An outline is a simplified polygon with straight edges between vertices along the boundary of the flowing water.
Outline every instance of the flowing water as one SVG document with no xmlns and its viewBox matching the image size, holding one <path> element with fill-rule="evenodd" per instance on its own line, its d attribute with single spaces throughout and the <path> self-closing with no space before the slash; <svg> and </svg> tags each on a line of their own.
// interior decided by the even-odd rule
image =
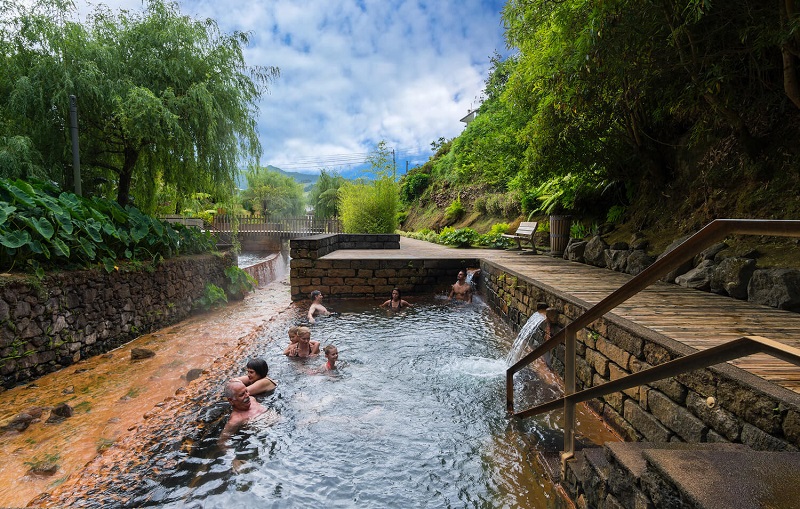
<svg viewBox="0 0 800 509">
<path fill-rule="evenodd" d="M 240 339 L 264 324 L 265 320 L 287 309 L 291 305 L 286 281 L 276 281 L 251 294 L 242 302 L 231 303 L 224 309 L 192 317 L 177 324 L 142 336 L 131 342 L 107 353 L 84 360 L 31 382 L 0 393 L 0 424 L 5 424 L 19 413 L 38 407 L 44 409 L 42 417 L 21 433 L 10 431 L 0 435 L 0 507 L 22 507 L 37 495 L 60 485 L 68 476 L 78 473 L 90 459 L 120 441 L 146 415 L 186 384 L 186 373 L 193 368 L 208 369 L 217 358 L 240 347 Z M 49 408 L 65 402 L 74 408 L 74 416 L 57 424 L 46 424 Z M 130 350 L 135 347 L 149 348 L 157 353 L 155 358 L 131 362 Z M 33 468 L 49 463 L 58 466 L 49 476 L 32 473 Z"/>
<path fill-rule="evenodd" d="M 536 312 L 527 320 L 525 324 L 519 332 L 506 357 L 506 366 L 511 366 L 520 360 L 524 355 L 528 353 L 534 345 L 541 343 L 543 331 L 538 327 L 544 323 L 545 317 L 543 314 Z"/>
<path fill-rule="evenodd" d="M 35 422 L 22 433 L 6 433 L 0 441 L 0 506 L 25 506 L 38 492 L 52 492 L 54 505 L 103 507 L 103 500 L 120 500 L 119 506 L 228 507 L 240 502 L 257 507 L 559 507 L 560 493 L 550 482 L 537 454 L 561 448 L 560 411 L 523 421 L 505 419 L 505 360 L 513 335 L 483 304 L 455 305 L 441 298 L 413 299 L 414 307 L 399 313 L 376 308 L 377 302 L 339 302 L 332 306 L 340 315 L 319 320 L 312 330 L 312 339 L 339 346 L 341 367 L 334 373 L 318 373 L 324 357 L 298 361 L 282 356 L 288 326 L 302 319 L 303 311 L 290 305 L 286 280 L 264 286 L 242 302 L 142 337 L 106 355 L 88 359 L 26 385 L 0 393 L 1 422 L 26 408 L 67 402 L 75 407 L 75 416 L 58 425 Z M 206 405 L 220 397 L 213 392 L 251 356 L 265 357 L 279 386 L 274 394 L 260 399 L 271 410 L 222 446 L 217 441 L 223 418 L 191 447 L 173 446 L 147 416 L 161 414 L 180 436 L 187 400 Z M 515 376 L 520 408 L 561 394 L 558 381 L 541 362 Z M 617 439 L 582 406 L 578 407 L 579 431 L 584 439 L 597 443 Z M 53 476 L 31 475 L 30 467 L 53 458 L 59 467 Z M 139 346 L 156 350 L 156 358 L 131 363 L 129 349 Z M 187 369 L 206 368 L 202 384 L 183 389 Z M 138 453 L 154 444 L 149 460 Z M 134 475 L 120 475 L 120 466 Z M 224 353 L 227 361 L 215 366 Z"/>
<path fill-rule="evenodd" d="M 559 491 L 548 482 L 533 448 L 557 449 L 561 444 L 555 415 L 521 422 L 507 420 L 504 414 L 505 354 L 509 348 L 510 331 L 483 304 L 455 305 L 439 298 L 424 301 L 416 300 L 414 307 L 399 313 L 376 308 L 376 303 L 337 303 L 338 316 L 321 319 L 312 329 L 312 339 L 338 346 L 340 363 L 335 372 L 319 372 L 325 358 L 291 359 L 282 355 L 285 333 L 288 323 L 274 322 L 249 353 L 266 359 L 278 387 L 274 394 L 259 399 L 271 411 L 241 431 L 225 445 L 218 444 L 218 430 L 182 456 L 174 469 L 163 473 L 159 485 L 143 485 L 132 497 L 132 506 L 211 507 L 559 507 Z M 529 371 L 518 382 L 537 389 L 525 391 L 534 398 L 549 397 L 561 391 L 552 379 Z M 581 413 L 582 433 L 600 441 L 611 435 L 586 412 Z"/>
</svg>

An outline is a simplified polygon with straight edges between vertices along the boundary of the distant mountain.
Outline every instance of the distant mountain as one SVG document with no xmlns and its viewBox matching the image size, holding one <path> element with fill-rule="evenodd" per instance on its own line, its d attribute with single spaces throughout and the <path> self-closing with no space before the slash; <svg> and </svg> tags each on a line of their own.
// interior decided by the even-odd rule
<svg viewBox="0 0 800 509">
<path fill-rule="evenodd" d="M 319 177 L 319 173 L 310 173 L 287 171 L 281 169 L 275 166 L 267 165 L 266 168 L 292 178 L 299 183 L 304 185 L 304 191 L 309 191 L 312 186 L 316 183 Z M 357 167 L 334 171 L 343 177 L 348 180 L 355 180 L 361 178 L 371 180 L 375 176 L 368 172 L 369 169 L 368 165 L 362 165 Z M 237 179 L 237 188 L 242 189 L 247 189 L 247 180 L 245 174 L 245 170 L 242 170 Z M 405 167 L 398 167 L 398 179 L 405 171 Z"/>
</svg>

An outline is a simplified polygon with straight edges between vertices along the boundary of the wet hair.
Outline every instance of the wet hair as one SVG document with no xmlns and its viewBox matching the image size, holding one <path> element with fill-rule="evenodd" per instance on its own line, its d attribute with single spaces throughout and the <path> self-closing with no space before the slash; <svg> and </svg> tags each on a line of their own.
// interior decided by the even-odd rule
<svg viewBox="0 0 800 509">
<path fill-rule="evenodd" d="M 539 311 L 545 310 L 549 307 L 547 303 L 543 302 L 538 302 L 536 305 L 536 310 Z"/>
<path fill-rule="evenodd" d="M 248 361 L 246 367 L 253 370 L 262 378 L 266 377 L 268 373 L 268 364 L 264 359 L 260 358 L 255 358 Z"/>
<path fill-rule="evenodd" d="M 337 347 L 336 346 L 331 344 L 324 347 L 323 351 L 326 357 L 335 349 L 337 349 Z"/>
<path fill-rule="evenodd" d="M 314 290 L 310 293 L 310 297 L 312 301 L 313 300 L 322 293 L 320 290 Z"/>
<path fill-rule="evenodd" d="M 296 335 L 299 328 L 299 326 L 290 326 L 288 330 L 288 335 L 291 336 L 292 336 Z"/>
<path fill-rule="evenodd" d="M 299 336 L 301 336 L 308 335 L 310 338 L 311 331 L 309 327 L 301 326 L 297 328 L 297 332 L 295 333 Z"/>
<path fill-rule="evenodd" d="M 398 289 L 400 288 L 393 288 L 391 292 L 392 295 L 396 290 L 398 294 L 398 299 L 402 299 L 402 295 L 400 290 Z M 392 296 L 393 298 L 393 295 Z"/>
<path fill-rule="evenodd" d="M 225 386 L 223 392 L 223 398 L 230 399 L 234 397 L 234 391 L 232 387 L 234 383 L 240 383 L 245 384 L 241 380 L 237 379 L 233 379 L 228 381 Z"/>
</svg>

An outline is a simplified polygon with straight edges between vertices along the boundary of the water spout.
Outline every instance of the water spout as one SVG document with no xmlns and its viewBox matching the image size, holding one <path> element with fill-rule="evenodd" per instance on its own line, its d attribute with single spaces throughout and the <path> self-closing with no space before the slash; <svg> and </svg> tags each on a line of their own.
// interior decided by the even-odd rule
<svg viewBox="0 0 800 509">
<path fill-rule="evenodd" d="M 506 365 L 510 366 L 514 364 L 526 354 L 531 349 L 541 343 L 544 335 L 544 328 L 539 326 L 545 322 L 545 315 L 539 312 L 535 312 L 527 321 L 520 331 L 512 346 L 506 358 Z"/>
</svg>

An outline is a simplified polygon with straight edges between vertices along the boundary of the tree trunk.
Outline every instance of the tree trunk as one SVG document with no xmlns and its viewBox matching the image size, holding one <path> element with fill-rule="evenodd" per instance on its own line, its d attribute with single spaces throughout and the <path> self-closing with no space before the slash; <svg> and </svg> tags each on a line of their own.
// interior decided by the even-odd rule
<svg viewBox="0 0 800 509">
<path fill-rule="evenodd" d="M 123 208 L 130 202 L 130 192 L 133 170 L 138 159 L 139 152 L 129 148 L 125 148 L 123 167 L 119 175 L 119 184 L 117 201 Z"/>
</svg>

